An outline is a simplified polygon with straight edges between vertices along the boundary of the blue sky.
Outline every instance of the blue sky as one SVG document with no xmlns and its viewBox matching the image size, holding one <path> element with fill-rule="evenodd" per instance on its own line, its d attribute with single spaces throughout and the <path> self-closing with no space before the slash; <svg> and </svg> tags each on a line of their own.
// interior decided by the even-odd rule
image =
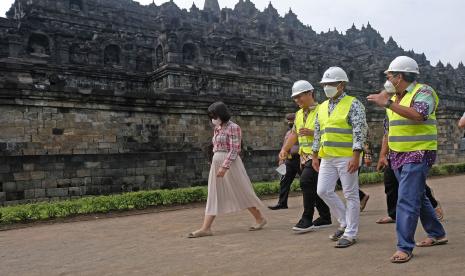
<svg viewBox="0 0 465 276">
<path fill-rule="evenodd" d="M 291 8 L 298 16 L 301 21 L 305 24 L 311 25 L 315 31 L 320 32 L 335 28 L 340 31 L 345 31 L 354 23 L 358 28 L 369 23 L 382 34 L 386 41 L 390 35 L 406 50 L 414 49 L 418 54 L 424 52 L 434 66 L 440 59 L 445 64 L 450 62 L 455 68 L 460 61 L 465 62 L 465 17 L 462 13 L 465 9 L 465 0 L 445 0 L 441 1 L 423 0 L 394 0 L 388 1 L 370 0 L 275 0 L 271 3 L 282 16 Z M 173 0 L 180 8 L 189 8 L 194 2 L 199 8 L 203 8 L 204 0 Z M 1 0 L 0 7 L 0 14 L 2 17 L 14 1 L 10 0 Z M 262 10 L 269 4 L 270 0 L 252 0 L 258 9 Z M 240 0 L 219 0 L 220 7 L 232 7 Z M 142 4 L 150 4 L 153 0 L 138 0 Z M 153 1 L 158 5 L 167 1 Z"/>
</svg>

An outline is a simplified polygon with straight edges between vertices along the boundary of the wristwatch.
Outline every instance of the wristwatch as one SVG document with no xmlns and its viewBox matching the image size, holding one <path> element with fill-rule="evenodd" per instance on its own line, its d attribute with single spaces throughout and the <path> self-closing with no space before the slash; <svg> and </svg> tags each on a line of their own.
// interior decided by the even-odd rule
<svg viewBox="0 0 465 276">
<path fill-rule="evenodd" d="M 389 99 L 384 106 L 386 108 L 390 108 L 391 104 L 392 106 L 393 101 L 390 99 Z"/>
</svg>

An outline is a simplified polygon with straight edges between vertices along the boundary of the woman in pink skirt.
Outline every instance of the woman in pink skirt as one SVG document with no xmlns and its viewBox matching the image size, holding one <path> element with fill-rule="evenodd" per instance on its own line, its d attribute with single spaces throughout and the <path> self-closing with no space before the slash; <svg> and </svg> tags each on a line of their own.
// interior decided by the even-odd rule
<svg viewBox="0 0 465 276">
<path fill-rule="evenodd" d="M 208 114 L 214 126 L 214 135 L 212 140 L 214 153 L 211 165 L 208 183 L 208 196 L 203 225 L 200 229 L 189 234 L 188 238 L 196 238 L 212 235 L 211 226 L 216 216 L 218 215 L 236 212 L 246 209 L 252 214 L 255 220 L 255 224 L 248 229 L 251 231 L 261 230 L 267 222 L 258 207 L 265 207 L 255 193 L 249 178 L 239 155 L 241 147 L 241 130 L 239 126 L 230 120 L 230 114 L 225 104 L 221 102 L 217 102 L 208 107 Z"/>
</svg>

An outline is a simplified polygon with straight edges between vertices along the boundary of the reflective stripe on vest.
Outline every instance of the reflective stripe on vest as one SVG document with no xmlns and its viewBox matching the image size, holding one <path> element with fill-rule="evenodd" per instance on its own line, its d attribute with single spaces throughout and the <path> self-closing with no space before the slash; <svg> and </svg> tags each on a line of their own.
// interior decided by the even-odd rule
<svg viewBox="0 0 465 276">
<path fill-rule="evenodd" d="M 318 106 L 314 109 L 309 111 L 309 113 L 307 117 L 307 119 L 304 123 L 304 113 L 303 109 L 300 109 L 296 114 L 295 123 L 297 134 L 298 134 L 301 128 L 305 128 L 309 129 L 314 130 L 316 114 L 317 114 L 319 106 Z M 312 153 L 312 147 L 314 139 L 314 137 L 312 136 L 298 136 L 299 148 L 299 154 L 303 153 L 310 154 Z"/>
<path fill-rule="evenodd" d="M 436 104 L 433 112 L 426 121 L 415 121 L 407 119 L 388 109 L 386 110 L 389 121 L 389 128 L 388 143 L 391 150 L 398 152 L 409 152 L 423 150 L 437 150 L 437 129 L 436 110 L 439 103 L 439 99 L 435 91 L 433 89 L 433 95 L 435 98 Z M 413 90 L 405 94 L 399 103 L 401 106 L 410 107 L 415 96 L 420 89 L 426 85 L 417 83 Z M 392 99 L 394 101 L 397 99 L 395 94 Z"/>
<path fill-rule="evenodd" d="M 318 114 L 318 118 L 320 125 L 320 131 L 321 137 L 319 155 L 321 158 L 330 157 L 351 157 L 353 154 L 353 133 L 352 126 L 349 125 L 347 118 L 352 104 L 355 98 L 350 96 L 345 96 L 336 106 L 330 116 L 329 113 L 329 99 L 320 105 Z"/>
</svg>

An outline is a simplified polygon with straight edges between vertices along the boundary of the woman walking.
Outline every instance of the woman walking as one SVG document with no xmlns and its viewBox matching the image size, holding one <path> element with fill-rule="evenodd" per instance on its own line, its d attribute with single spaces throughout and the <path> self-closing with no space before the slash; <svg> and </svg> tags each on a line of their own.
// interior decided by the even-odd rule
<svg viewBox="0 0 465 276">
<path fill-rule="evenodd" d="M 198 238 L 212 235 L 211 226 L 216 216 L 229 213 L 236 212 L 246 209 L 251 213 L 255 220 L 255 224 L 248 229 L 254 231 L 260 230 L 268 223 L 258 208 L 259 207 L 265 207 L 255 193 L 249 178 L 239 155 L 241 147 L 241 130 L 239 126 L 230 120 L 230 114 L 225 104 L 221 102 L 217 102 L 208 107 L 208 114 L 214 126 L 213 145 L 213 151 L 214 153 L 211 165 L 208 183 L 208 196 L 203 225 L 200 229 L 189 234 L 188 238 Z"/>
</svg>

